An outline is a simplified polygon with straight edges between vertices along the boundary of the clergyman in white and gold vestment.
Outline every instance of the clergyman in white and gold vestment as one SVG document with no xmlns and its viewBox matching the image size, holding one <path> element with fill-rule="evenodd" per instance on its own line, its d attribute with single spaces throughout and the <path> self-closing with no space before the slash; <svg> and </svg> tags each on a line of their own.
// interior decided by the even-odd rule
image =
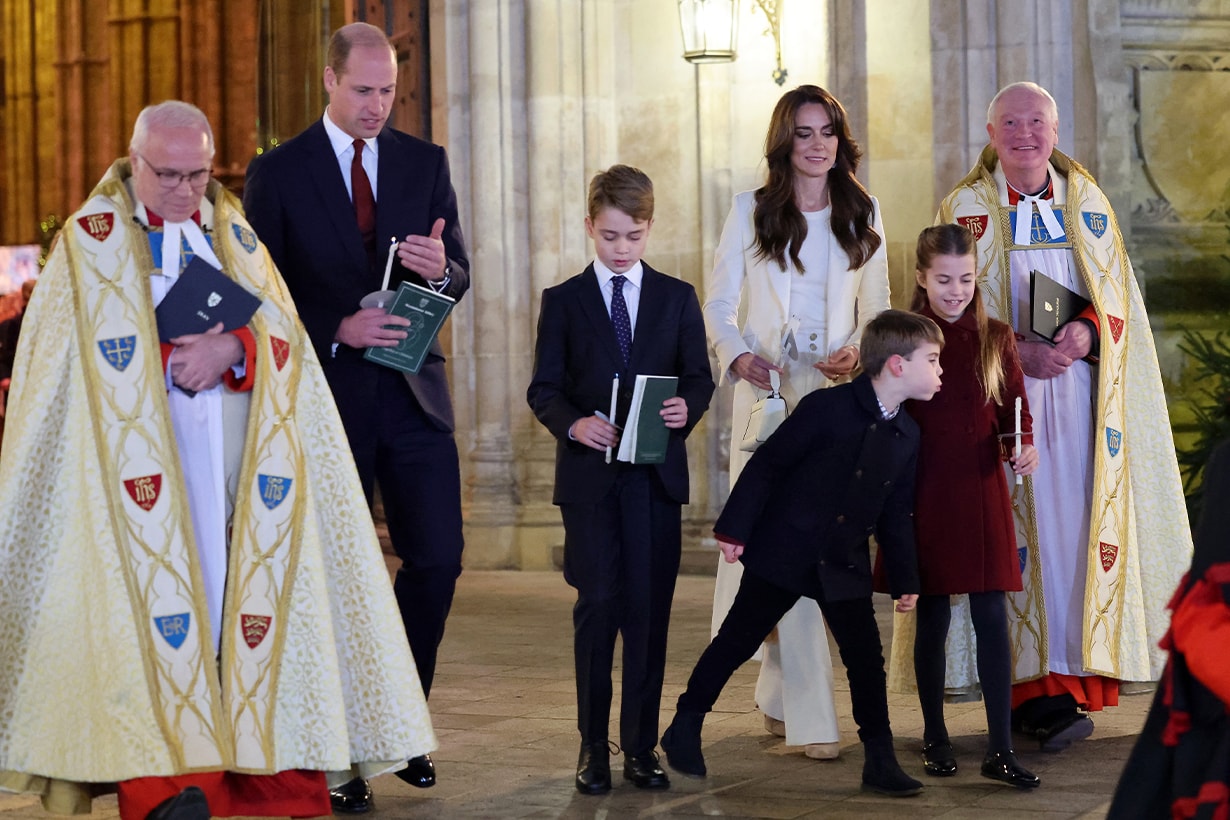
<svg viewBox="0 0 1230 820">
<path fill-rule="evenodd" d="M 23 323 L 0 465 L 0 779 L 0 789 L 40 794 L 49 811 L 88 813 L 92 796 L 118 785 L 122 817 L 330 814 L 328 784 L 393 770 L 436 747 L 430 720 L 405 634 L 381 627 L 398 620 L 391 584 L 331 395 L 284 284 L 234 198 L 209 178 L 214 140 L 202 112 L 174 101 L 147 108 L 138 119 L 129 158 L 116 161 L 59 236 Z M 159 344 L 154 308 L 194 255 L 206 260 L 262 300 L 246 328 L 185 336 Z M 193 793 L 200 803 L 177 812 L 176 800 Z"/>
</svg>

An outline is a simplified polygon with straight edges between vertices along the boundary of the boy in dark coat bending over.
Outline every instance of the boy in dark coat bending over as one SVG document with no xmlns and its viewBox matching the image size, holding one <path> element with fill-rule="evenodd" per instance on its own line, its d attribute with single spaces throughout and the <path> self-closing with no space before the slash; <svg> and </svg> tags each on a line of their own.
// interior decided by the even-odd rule
<svg viewBox="0 0 1230 820">
<path fill-rule="evenodd" d="M 928 317 L 888 309 L 871 321 L 863 334 L 861 352 L 865 373 L 849 384 L 810 393 L 747 463 L 716 523 L 715 533 L 727 562 L 742 560 L 745 572 L 729 614 L 696 665 L 661 744 L 671 767 L 685 775 L 706 775 L 700 740 L 702 722 L 733 672 L 752 655 L 780 619 L 802 595 L 813 598 L 820 607 L 847 669 L 854 715 L 865 749 L 864 788 L 895 796 L 917 795 L 923 785 L 902 772 L 893 752 L 881 642 L 872 604 L 872 575 L 868 537 L 876 535 L 898 612 L 912 610 L 919 589 L 912 516 L 919 429 L 899 405 L 906 399 L 929 400 L 940 387 L 942 331 Z"/>
</svg>

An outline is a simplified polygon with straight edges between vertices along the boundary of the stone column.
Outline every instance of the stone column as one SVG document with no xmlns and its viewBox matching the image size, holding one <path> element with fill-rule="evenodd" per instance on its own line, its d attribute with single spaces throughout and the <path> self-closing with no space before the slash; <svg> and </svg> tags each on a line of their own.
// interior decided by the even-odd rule
<svg viewBox="0 0 1230 820">
<path fill-rule="evenodd" d="M 835 0 L 830 2 L 829 61 L 829 91 L 840 100 L 847 111 L 851 130 L 858 140 L 866 140 L 869 124 L 867 82 L 866 34 L 866 0 Z M 867 168 L 865 162 L 857 174 L 864 185 L 867 180 Z"/>
<path fill-rule="evenodd" d="M 525 230 L 517 214 L 524 214 L 524 99 L 523 74 L 525 9 L 522 0 L 494 0 L 466 18 L 469 57 L 468 83 L 470 186 L 466 199 L 472 225 L 468 237 L 474 283 L 467 297 L 473 317 L 472 352 L 473 384 L 473 446 L 469 449 L 468 508 L 466 519 L 466 565 L 472 567 L 510 567 L 518 565 L 516 545 L 517 493 L 511 426 L 513 414 L 520 411 L 513 398 L 525 388 L 525 354 L 530 342 L 527 326 L 509 319 L 526 313 L 526 289 L 521 285 L 528 251 Z"/>
</svg>

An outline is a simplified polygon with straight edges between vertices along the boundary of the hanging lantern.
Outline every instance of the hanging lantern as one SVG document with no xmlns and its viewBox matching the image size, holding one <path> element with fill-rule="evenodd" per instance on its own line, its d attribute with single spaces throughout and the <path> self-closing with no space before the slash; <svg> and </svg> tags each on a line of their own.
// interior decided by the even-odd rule
<svg viewBox="0 0 1230 820">
<path fill-rule="evenodd" d="M 737 36 L 738 0 L 679 0 L 679 14 L 684 47 L 683 55 L 686 60 L 693 63 L 733 62 L 736 58 Z"/>
</svg>

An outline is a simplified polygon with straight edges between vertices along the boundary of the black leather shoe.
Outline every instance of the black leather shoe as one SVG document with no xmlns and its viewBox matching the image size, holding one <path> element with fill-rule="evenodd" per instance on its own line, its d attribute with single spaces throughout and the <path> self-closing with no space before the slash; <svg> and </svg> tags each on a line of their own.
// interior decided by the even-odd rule
<svg viewBox="0 0 1230 820">
<path fill-rule="evenodd" d="M 1020 766 L 1012 750 L 1005 752 L 993 753 L 986 756 L 981 767 L 982 776 L 1020 788 L 1034 788 L 1040 786 L 1040 780 L 1037 776 Z"/>
<path fill-rule="evenodd" d="M 611 790 L 611 779 L 609 761 L 610 750 L 606 740 L 593 743 L 583 743 L 580 750 L 575 781 L 577 791 L 583 794 L 592 795 L 605 794 Z"/>
<path fill-rule="evenodd" d="M 430 755 L 422 755 L 410 759 L 405 768 L 395 772 L 396 776 L 404 782 L 418 788 L 428 788 L 436 785 L 436 771 Z"/>
<path fill-rule="evenodd" d="M 950 777 L 956 775 L 958 768 L 951 744 L 947 742 L 925 744 L 922 753 L 922 758 L 926 774 L 938 777 Z"/>
<path fill-rule="evenodd" d="M 367 780 L 360 778 L 354 778 L 346 783 L 330 790 L 330 798 L 334 814 L 356 814 L 369 812 L 373 805 L 373 795 Z"/>
<path fill-rule="evenodd" d="M 186 788 L 178 794 L 158 804 L 147 816 L 146 820 L 209 820 L 210 812 L 206 798 L 200 787 L 191 786 Z"/>
<path fill-rule="evenodd" d="M 665 772 L 660 766 L 657 754 L 651 749 L 638 754 L 625 754 L 624 778 L 632 781 L 634 786 L 640 789 L 664 789 L 669 788 L 670 782 Z"/>
<path fill-rule="evenodd" d="M 1045 752 L 1058 752 L 1067 748 L 1074 742 L 1088 737 L 1093 733 L 1094 727 L 1093 721 L 1086 715 L 1075 711 L 1061 715 L 1036 731 L 1041 750 Z"/>
</svg>

